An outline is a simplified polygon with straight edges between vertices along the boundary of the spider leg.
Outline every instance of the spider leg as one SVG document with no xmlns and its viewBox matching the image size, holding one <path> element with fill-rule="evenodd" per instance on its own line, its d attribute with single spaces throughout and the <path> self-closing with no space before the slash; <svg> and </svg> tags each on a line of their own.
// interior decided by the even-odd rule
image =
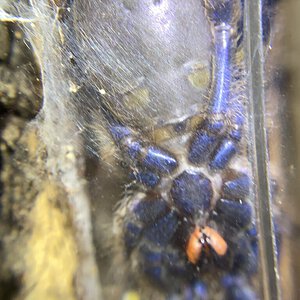
<svg viewBox="0 0 300 300">
<path fill-rule="evenodd" d="M 243 236 L 241 236 L 235 244 L 235 250 L 234 254 L 232 271 L 236 274 L 241 273 L 249 275 L 252 275 L 256 273 L 258 269 L 258 261 L 259 263 L 258 255 L 259 255 L 257 235 L 256 227 L 252 226 L 251 228 L 247 230 Z"/>
<path fill-rule="evenodd" d="M 180 284 L 181 280 L 187 281 L 194 275 L 191 271 L 191 266 L 186 264 L 186 262 L 179 253 L 173 249 L 169 248 L 159 249 L 155 249 L 150 243 L 145 243 L 139 247 L 138 252 L 139 259 L 141 263 L 140 265 L 140 269 L 143 273 L 147 275 L 148 279 L 159 287 L 162 288 L 172 290 L 176 289 L 176 284 Z"/>
<path fill-rule="evenodd" d="M 250 204 L 245 201 L 235 201 L 231 199 L 219 199 L 216 204 L 214 212 L 216 215 L 214 219 L 221 223 L 222 223 L 223 230 L 227 230 L 229 232 L 234 232 L 239 231 L 249 226 L 252 220 L 252 208 Z"/>
<path fill-rule="evenodd" d="M 232 1 L 205 1 L 204 3 L 208 17 L 211 23 L 212 31 L 214 38 L 214 54 L 212 63 L 213 71 L 213 77 L 211 91 L 211 102 L 210 107 L 207 112 L 211 119 L 200 125 L 190 140 L 189 161 L 194 164 L 201 164 L 210 160 L 209 166 L 213 170 L 224 169 L 227 164 L 237 151 L 237 143 L 240 138 L 240 128 L 243 123 L 243 114 L 239 115 L 239 119 L 234 117 L 230 118 L 231 113 L 230 108 L 236 103 L 230 103 L 230 99 L 232 76 L 232 64 L 233 60 L 232 41 L 233 30 L 236 25 L 237 19 L 237 14 Z M 239 109 L 237 104 L 236 109 Z"/>
<path fill-rule="evenodd" d="M 230 199 L 234 199 L 238 200 L 243 199 L 248 196 L 250 188 L 250 184 L 251 184 L 249 175 L 244 173 L 241 173 L 237 175 L 237 177 L 230 179 L 224 182 L 222 188 L 222 194 L 224 198 Z"/>
<path fill-rule="evenodd" d="M 106 120 L 108 130 L 115 142 L 121 150 L 129 164 L 129 165 L 134 172 L 134 177 L 143 184 L 151 188 L 155 187 L 158 183 L 161 175 L 172 173 L 177 167 L 178 163 L 174 155 L 168 151 L 156 145 L 141 139 L 140 135 L 135 131 L 133 129 L 126 126 L 112 114 L 109 108 L 103 102 L 101 106 L 101 111 Z"/>
<path fill-rule="evenodd" d="M 245 116 L 245 109 L 235 85 L 245 83 L 236 66 L 233 39 L 240 18 L 238 5 L 239 1 L 231 0 L 203 0 L 207 16 L 211 24 L 215 50 L 212 65 L 211 104 L 204 117 L 200 114 L 186 117 L 177 123 L 169 123 L 164 127 L 160 127 L 161 140 L 167 136 L 165 145 L 171 148 L 178 142 L 178 159 L 182 159 L 180 166 L 175 155 L 162 148 L 144 140 L 134 129 L 126 126 L 105 107 L 103 113 L 107 121 L 108 130 L 134 171 L 135 178 L 149 188 L 128 198 L 122 215 L 121 232 L 127 256 L 132 263 L 131 268 L 138 269 L 137 275 L 144 274 L 147 279 L 171 293 L 180 291 L 185 293 L 186 299 L 204 299 L 210 296 L 205 285 L 215 269 L 217 279 L 228 276 L 216 285 L 225 288 L 223 295 L 226 299 L 254 299 L 254 294 L 247 285 L 247 277 L 252 275 L 257 271 L 258 255 L 257 234 L 254 226 L 253 207 L 247 198 L 251 189 L 251 174 L 237 166 L 239 162 L 248 163 L 238 159 L 227 168 L 228 163 L 239 150 L 239 143 L 242 138 Z M 187 140 L 189 148 L 186 154 L 185 148 Z"/>
<path fill-rule="evenodd" d="M 135 258 L 137 262 L 138 273 L 146 275 L 147 279 L 159 287 L 170 290 L 174 289 L 173 280 L 180 282 L 183 280 L 185 281 L 192 277 L 191 266 L 186 264 L 186 258 L 180 254 L 180 250 L 171 246 L 179 239 L 179 227 L 182 220 L 179 214 L 163 199 L 157 196 L 147 195 L 131 203 L 130 212 L 127 216 L 123 226 L 124 242 L 128 257 Z"/>
<path fill-rule="evenodd" d="M 226 289 L 225 296 L 224 300 L 241 300 L 239 299 L 248 300 L 253 300 L 257 299 L 257 297 L 247 284 L 246 284 L 244 279 L 239 277 L 229 275 L 224 277 L 222 280 L 222 283 Z"/>
<path fill-rule="evenodd" d="M 249 193 L 250 189 L 251 182 L 248 174 L 231 170 L 229 170 L 227 177 L 224 181 L 222 185 L 220 197 L 217 201 L 215 205 L 214 209 L 211 213 L 211 218 L 222 227 L 222 230 L 225 236 L 231 237 L 235 235 L 232 233 L 237 233 L 246 228 L 251 224 L 252 220 L 252 215 L 253 211 L 251 204 L 247 201 L 247 197 Z"/>
<path fill-rule="evenodd" d="M 173 237 L 177 229 L 178 223 L 178 215 L 174 210 L 170 209 L 166 201 L 160 198 L 151 196 L 146 196 L 132 205 L 130 215 L 127 221 L 125 221 L 124 230 L 125 235 L 124 237 L 127 253 L 130 253 L 134 246 L 139 243 L 141 238 L 159 247 L 162 246 L 166 246 Z"/>
</svg>

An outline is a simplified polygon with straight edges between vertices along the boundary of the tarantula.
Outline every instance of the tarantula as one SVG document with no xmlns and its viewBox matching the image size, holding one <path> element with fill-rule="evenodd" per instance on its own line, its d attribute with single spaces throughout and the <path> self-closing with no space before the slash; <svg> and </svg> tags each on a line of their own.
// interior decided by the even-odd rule
<svg viewBox="0 0 300 300">
<path fill-rule="evenodd" d="M 239 36 L 239 28 L 241 20 L 241 3 L 237 1 L 204 1 L 204 7 L 210 26 L 213 39 L 213 48 L 211 85 L 209 89 L 210 105 L 205 113 L 201 112 L 165 126 L 174 133 L 163 146 L 146 140 L 139 133 L 116 117 L 105 103 L 102 103 L 101 110 L 105 118 L 108 130 L 128 165 L 132 176 L 138 184 L 136 191 L 126 198 L 116 213 L 118 229 L 121 233 L 125 256 L 132 262 L 132 268 L 137 269 L 139 274 L 160 288 L 172 292 L 184 289 L 189 291 L 194 299 L 208 297 L 210 292 L 207 286 L 212 277 L 217 277 L 226 290 L 225 299 L 254 299 L 255 295 L 247 285 L 247 278 L 256 272 L 258 252 L 252 205 L 248 198 L 251 187 L 252 177 L 247 156 L 241 142 L 247 143 L 245 136 L 246 103 L 244 90 L 245 80 L 243 63 L 237 61 Z"/>
</svg>

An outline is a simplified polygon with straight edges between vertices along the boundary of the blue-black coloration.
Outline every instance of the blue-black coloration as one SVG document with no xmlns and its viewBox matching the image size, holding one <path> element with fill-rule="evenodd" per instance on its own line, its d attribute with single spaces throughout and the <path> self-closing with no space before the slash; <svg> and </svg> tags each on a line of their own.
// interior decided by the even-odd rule
<svg viewBox="0 0 300 300">
<path fill-rule="evenodd" d="M 125 146 L 125 153 L 128 154 L 129 159 L 133 160 L 137 160 L 139 157 L 142 150 L 142 146 L 140 142 L 135 140 L 127 140 Z"/>
<path fill-rule="evenodd" d="M 217 134 L 213 134 L 209 132 L 202 129 L 200 129 L 200 130 L 196 132 L 191 142 L 191 143 L 188 156 L 190 162 L 194 164 L 200 164 L 205 162 L 208 160 L 211 153 L 215 148 L 217 145 L 219 141 L 218 135 Z"/>
<path fill-rule="evenodd" d="M 236 244 L 235 255 L 233 261 L 233 272 L 238 273 L 255 274 L 258 270 L 258 261 L 259 261 L 258 257 L 257 244 L 256 246 L 252 240 L 246 235 L 241 238 L 240 238 Z"/>
<path fill-rule="evenodd" d="M 161 285 L 162 275 L 162 253 L 160 252 L 150 250 L 146 245 L 142 245 L 139 250 L 139 255 L 140 253 L 142 263 L 141 266 L 142 271 L 146 274 L 151 281 L 158 285 Z"/>
<path fill-rule="evenodd" d="M 150 247 L 150 244 L 143 244 L 139 249 L 139 254 L 141 263 L 140 268 L 142 272 L 146 274 L 150 281 L 160 287 L 170 286 L 174 288 L 174 284 L 179 280 L 186 279 L 190 278 L 192 274 L 190 268 L 186 266 L 186 262 L 178 254 L 178 252 L 170 251 L 166 248 L 163 252 L 161 251 L 155 250 Z"/>
<path fill-rule="evenodd" d="M 248 239 L 251 245 L 253 251 L 256 256 L 258 256 L 259 252 L 258 245 L 257 230 L 255 226 L 251 226 L 246 232 L 246 236 Z"/>
<path fill-rule="evenodd" d="M 167 212 L 169 209 L 167 205 L 167 202 L 162 199 L 145 199 L 137 204 L 134 208 L 134 213 L 137 219 L 141 222 L 145 224 L 150 224 L 154 223 L 156 219 L 160 216 L 164 216 Z"/>
<path fill-rule="evenodd" d="M 175 131 L 175 132 L 180 133 L 184 132 L 184 131 L 186 127 L 186 122 L 181 122 L 177 123 L 173 126 Z"/>
<path fill-rule="evenodd" d="M 127 133 L 125 134 L 119 142 L 121 148 L 123 148 L 132 165 L 139 168 L 141 173 L 136 175 L 137 179 L 149 186 L 154 186 L 159 182 L 158 174 L 163 174 L 172 173 L 176 168 L 178 164 L 176 158 L 172 154 L 165 150 L 155 145 L 145 146 L 138 140 L 138 136 L 134 134 L 129 131 L 123 131 Z M 154 184 L 154 180 L 157 180 L 156 184 Z M 156 174 L 156 178 L 154 178 Z"/>
<path fill-rule="evenodd" d="M 217 121 L 205 121 L 203 126 L 202 128 L 213 134 L 218 134 L 216 135 L 221 136 L 222 131 L 224 128 L 224 122 L 219 120 Z"/>
<path fill-rule="evenodd" d="M 215 60 L 214 64 L 215 70 L 215 78 L 213 82 L 212 93 L 212 103 L 211 114 L 222 114 L 226 113 L 227 109 L 228 99 L 230 91 L 231 67 L 230 61 L 231 53 L 231 42 L 230 33 L 231 27 L 223 24 L 216 27 L 215 34 Z"/>
<path fill-rule="evenodd" d="M 199 172 L 189 172 L 185 171 L 176 178 L 173 182 L 171 190 L 171 194 L 174 201 L 175 206 L 181 211 L 187 214 L 193 215 L 197 213 L 203 213 L 209 209 L 212 196 L 213 192 L 210 180 L 203 174 Z"/>
<path fill-rule="evenodd" d="M 126 224 L 125 223 L 124 230 L 125 234 L 124 237 L 124 241 L 127 253 L 130 253 L 137 244 L 142 231 L 142 228 L 138 226 L 131 222 L 130 222 Z"/>
<path fill-rule="evenodd" d="M 124 151 L 124 157 L 129 160 L 129 165 L 134 169 L 139 171 L 134 174 L 136 180 L 151 188 L 155 187 L 159 181 L 159 174 L 168 174 L 173 172 L 178 167 L 178 163 L 174 155 L 167 151 L 147 141 L 142 142 L 138 133 L 126 126 L 112 114 L 106 104 L 102 103 L 101 111 L 108 124 L 107 128 L 113 139 L 120 149 Z"/>
<path fill-rule="evenodd" d="M 146 186 L 152 188 L 156 186 L 159 183 L 160 179 L 159 175 L 156 174 L 150 171 L 144 171 L 142 170 L 133 175 L 135 180 L 136 180 Z"/>
<path fill-rule="evenodd" d="M 211 299 L 211 287 L 217 287 L 220 299 L 255 299 L 255 295 L 247 284 L 258 269 L 258 256 L 257 233 L 254 225 L 252 205 L 248 198 L 251 185 L 251 172 L 246 171 L 249 167 L 243 155 L 242 141 L 248 142 L 243 138 L 246 109 L 243 95 L 239 95 L 235 87 L 244 84 L 243 66 L 236 66 L 237 54 L 235 38 L 242 23 L 239 10 L 241 6 L 239 0 L 203 0 L 205 11 L 211 27 L 214 48 L 212 60 L 212 75 L 209 93 L 210 101 L 203 120 L 200 124 L 190 121 L 203 119 L 202 111 L 194 119 L 192 115 L 175 123 L 167 123 L 167 132 L 171 131 L 170 139 L 162 142 L 163 147 L 145 139 L 132 127 L 127 127 L 107 113 L 106 117 L 110 133 L 123 154 L 137 183 L 134 187 L 138 190 L 138 194 L 129 195 L 121 214 L 122 233 L 127 257 L 133 261 L 131 267 L 136 270 L 137 282 L 142 275 L 158 287 L 171 295 L 180 293 L 180 299 Z M 178 141 L 179 147 L 173 152 Z M 209 283 L 213 276 L 214 283 Z"/>
<path fill-rule="evenodd" d="M 197 130 L 191 140 L 189 152 L 189 156 L 188 157 L 190 162 L 194 164 L 199 164 L 208 161 L 210 156 L 214 150 L 217 146 L 221 138 L 224 131 L 224 122 L 220 121 L 215 121 L 211 122 L 209 121 L 205 121 Z"/>
<path fill-rule="evenodd" d="M 177 162 L 175 158 L 169 153 L 155 146 L 150 146 L 147 150 L 147 152 L 144 158 L 141 163 L 141 165 L 152 170 L 163 174 L 167 173 L 171 173 L 177 166 Z"/>
<path fill-rule="evenodd" d="M 252 219 L 252 210 L 251 206 L 247 202 L 243 202 L 224 199 L 218 200 L 215 208 L 216 216 L 217 221 L 222 223 L 225 228 L 229 228 L 232 230 L 240 230 L 248 226 Z"/>
<path fill-rule="evenodd" d="M 227 181 L 223 184 L 222 191 L 222 196 L 226 199 L 234 199 L 238 200 L 243 199 L 247 196 L 248 196 L 250 188 L 250 179 L 248 175 L 246 174 L 240 174 L 237 178 L 233 179 L 234 180 Z"/>
<path fill-rule="evenodd" d="M 183 291 L 182 296 L 180 299 L 185 300 L 208 300 L 209 298 L 208 293 L 208 289 L 207 285 L 203 282 L 199 280 L 196 280 L 196 281 L 185 287 Z M 179 300 L 178 295 L 171 295 L 165 300 Z"/>
<path fill-rule="evenodd" d="M 208 294 L 207 287 L 204 283 L 200 281 L 196 281 L 193 286 L 193 299 L 202 300 L 208 299 Z"/>
<path fill-rule="evenodd" d="M 128 128 L 121 125 L 114 125 L 109 127 L 110 132 L 115 141 L 118 142 L 122 140 L 125 137 L 131 134 L 131 132 Z"/>
<path fill-rule="evenodd" d="M 237 129 L 233 129 L 229 134 L 230 137 L 234 140 L 235 140 L 239 142 L 241 140 L 242 136 L 242 132 L 241 128 Z"/>
<path fill-rule="evenodd" d="M 198 281 L 192 285 L 184 290 L 184 294 L 183 299 L 186 300 L 204 300 L 208 299 L 208 297 L 207 286 L 202 282 Z"/>
<path fill-rule="evenodd" d="M 225 24 L 229 24 L 232 22 L 234 6 L 234 1 L 228 0 L 223 1 L 219 0 L 208 0 L 210 1 L 205 1 L 205 3 L 207 15 L 209 19 L 214 25 L 215 26 L 217 26 L 223 23 Z"/>
<path fill-rule="evenodd" d="M 234 142 L 230 140 L 224 140 L 216 152 L 211 163 L 210 162 L 210 167 L 213 169 L 224 169 L 225 167 L 236 152 L 237 151 L 236 146 Z"/>
<path fill-rule="evenodd" d="M 146 265 L 151 264 L 149 265 L 154 265 L 161 262 L 162 261 L 162 257 L 163 253 L 161 252 L 157 252 L 149 249 L 146 245 L 142 245 L 139 250 L 140 255 L 144 256 L 145 258 L 145 260 L 143 261 Z"/>
<path fill-rule="evenodd" d="M 186 278 L 190 278 L 192 274 L 191 273 L 191 269 L 186 266 L 186 261 L 179 256 L 178 253 L 171 252 L 165 251 L 163 254 L 163 260 L 167 270 L 174 277 Z"/>
<path fill-rule="evenodd" d="M 144 238 L 154 243 L 158 246 L 166 246 L 171 239 L 172 239 L 174 234 L 175 234 L 178 224 L 178 217 L 175 211 L 172 211 L 160 218 L 159 218 L 155 221 L 151 227 L 145 229 L 143 235 L 144 233 Z"/>
<path fill-rule="evenodd" d="M 232 276 L 228 275 L 223 278 L 222 281 L 223 284 L 226 289 L 225 296 L 224 300 L 256 300 L 257 298 L 255 294 L 246 284 L 243 278 L 241 278 L 237 276 Z"/>
<path fill-rule="evenodd" d="M 215 62 L 213 62 L 215 78 L 213 82 L 211 99 L 212 103 L 210 111 L 210 114 L 215 115 L 226 115 L 228 108 L 228 100 L 230 93 L 231 71 L 231 32 L 231 27 L 222 23 L 222 25 L 217 25 L 214 32 L 215 54 L 214 56 Z M 190 162 L 196 164 L 205 163 L 216 148 L 222 135 L 220 134 L 224 126 L 223 122 L 217 121 L 212 123 L 208 122 L 195 133 L 190 145 L 189 158 Z M 236 152 L 237 151 L 236 146 L 232 140 L 224 140 L 219 146 L 216 151 L 216 153 L 210 165 L 214 169 L 223 169 Z M 235 132 L 234 139 L 239 139 L 238 132 Z"/>
</svg>

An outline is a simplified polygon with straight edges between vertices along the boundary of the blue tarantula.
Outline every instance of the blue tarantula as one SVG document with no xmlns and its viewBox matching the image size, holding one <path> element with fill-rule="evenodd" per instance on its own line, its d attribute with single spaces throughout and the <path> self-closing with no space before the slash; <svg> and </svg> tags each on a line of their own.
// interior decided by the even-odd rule
<svg viewBox="0 0 300 300">
<path fill-rule="evenodd" d="M 121 234 L 125 257 L 129 260 L 136 274 L 171 294 L 179 292 L 184 294 L 186 299 L 205 299 L 225 287 L 222 295 L 227 299 L 254 299 L 256 296 L 247 283 L 257 269 L 258 251 L 256 232 L 253 215 L 254 211 L 248 196 L 251 189 L 252 176 L 246 150 L 240 145 L 247 143 L 245 136 L 246 108 L 244 88 L 245 79 L 243 62 L 238 57 L 241 52 L 238 45 L 240 36 L 239 30 L 241 19 L 242 4 L 238 1 L 225 0 L 221 1 L 207 1 L 203 4 L 211 29 L 214 51 L 212 59 L 212 70 L 210 92 L 210 105 L 205 113 L 201 112 L 166 126 L 174 133 L 163 146 L 147 140 L 132 128 L 126 125 L 103 102 L 101 109 L 106 121 L 108 131 L 121 151 L 138 185 L 137 190 L 126 198 L 116 213 L 116 223 Z"/>
<path fill-rule="evenodd" d="M 178 0 L 140 0 L 104 1 L 87 0 L 83 1 L 70 1 L 70 6 L 61 17 L 63 23 L 67 24 L 65 54 L 71 65 L 68 71 L 77 89 L 70 107 L 77 112 L 76 121 L 80 130 L 86 131 L 88 138 L 87 148 L 95 153 L 99 150 L 97 141 L 108 132 L 112 141 L 118 148 L 134 182 L 115 213 L 113 239 L 123 256 L 119 269 L 127 266 L 125 288 L 137 288 L 144 282 L 150 283 L 169 297 L 177 299 L 256 299 L 255 293 L 257 282 L 255 275 L 258 268 L 258 246 L 253 203 L 250 196 L 253 179 L 248 151 L 248 104 L 246 92 L 246 72 L 243 47 L 243 0 L 202 0 L 190 0 L 185 2 Z M 203 101 L 201 87 L 194 85 L 186 75 L 186 69 L 198 67 L 206 47 L 198 46 L 205 38 L 204 11 L 212 39 L 211 80 L 207 95 L 208 102 Z M 127 101 L 136 91 L 148 93 L 147 101 Z M 263 20 L 264 41 L 268 39 L 270 25 L 267 18 Z M 154 125 L 158 138 L 151 139 L 149 129 Z M 95 123 L 101 126 L 100 133 L 93 131 Z M 173 105 L 174 113 L 167 114 L 169 105 Z M 108 203 L 110 198 L 100 195 Z M 100 203 L 98 196 L 92 198 Z M 83 11 L 89 18 L 82 17 Z M 116 263 L 115 255 L 110 255 Z"/>
</svg>

